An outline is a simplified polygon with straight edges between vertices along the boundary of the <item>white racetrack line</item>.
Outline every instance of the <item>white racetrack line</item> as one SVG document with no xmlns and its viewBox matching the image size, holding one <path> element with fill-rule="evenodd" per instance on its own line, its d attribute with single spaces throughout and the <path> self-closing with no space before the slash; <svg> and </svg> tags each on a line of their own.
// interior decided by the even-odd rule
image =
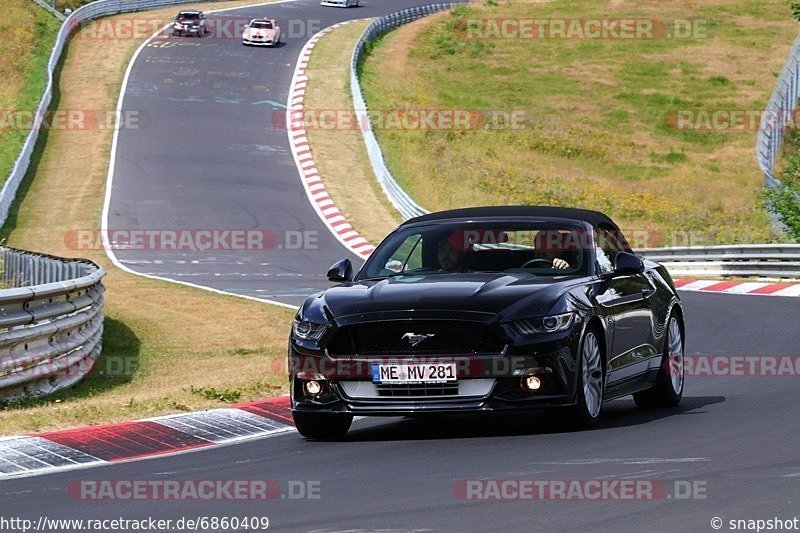
<svg viewBox="0 0 800 533">
<path fill-rule="evenodd" d="M 206 286 L 159 276 L 138 272 L 124 265 L 116 256 L 110 244 L 108 236 L 108 220 L 113 182 L 118 140 L 119 128 L 115 128 L 110 155 L 100 230 L 103 247 L 108 257 L 116 267 L 128 273 L 147 278 L 191 287 L 219 294 L 226 295 L 297 310 L 299 306 L 295 306 L 281 302 L 228 292 Z M 123 103 L 129 79 L 133 66 L 141 52 L 150 42 L 169 27 L 169 23 L 154 33 L 139 46 L 130 60 L 125 73 L 121 87 L 116 109 L 117 116 L 121 116 Z M 216 13 L 261 6 L 293 2 L 297 0 L 278 0 L 273 2 L 262 2 L 234 7 L 213 10 L 206 13 Z"/>
</svg>

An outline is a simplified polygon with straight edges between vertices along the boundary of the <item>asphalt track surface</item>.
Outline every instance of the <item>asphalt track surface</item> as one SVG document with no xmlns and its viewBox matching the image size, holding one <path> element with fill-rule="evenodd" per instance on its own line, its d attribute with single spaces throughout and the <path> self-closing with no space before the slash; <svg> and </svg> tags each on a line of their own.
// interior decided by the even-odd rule
<svg viewBox="0 0 800 533">
<path fill-rule="evenodd" d="M 640 410 L 628 398 L 606 404 L 603 423 L 594 431 L 564 432 L 537 415 L 524 416 L 415 419 L 367 419 L 356 421 L 345 442 L 333 443 L 306 442 L 295 433 L 181 455 L 2 482 L 0 488 L 4 516 L 63 518 L 145 518 L 178 519 L 182 517 L 260 515 L 270 517 L 270 529 L 290 531 L 490 531 L 494 530 L 549 531 L 601 530 L 612 531 L 712 531 L 710 521 L 715 515 L 725 520 L 800 516 L 800 441 L 798 377 L 688 377 L 683 403 L 675 409 Z M 797 324 L 800 298 L 694 294 L 683 294 L 688 323 L 687 354 L 710 356 L 753 355 L 798 355 Z M 141 479 L 255 479 L 320 481 L 319 500 L 179 502 L 171 501 L 77 501 L 66 494 L 69 481 L 83 479 L 100 480 Z M 696 483 L 705 488 L 705 499 L 667 499 L 631 501 L 465 501 L 454 496 L 454 486 L 463 479 L 502 479 L 581 480 L 598 479 L 654 480 L 670 488 L 675 480 Z"/>
<path fill-rule="evenodd" d="M 579 528 L 618 531 L 711 531 L 711 518 L 735 519 L 790 518 L 800 514 L 800 410 L 798 377 L 688 377 L 683 403 L 675 409 L 640 410 L 628 398 L 606 404 L 603 422 L 595 431 L 570 432 L 555 428 L 538 415 L 423 419 L 368 419 L 356 421 L 344 443 L 317 443 L 289 434 L 186 454 L 2 482 L 0 488 L 3 517 L 86 519 L 268 516 L 272 529 L 291 531 L 487 531 L 496 530 L 573 531 Z M 306 36 L 273 50 L 245 49 L 236 41 L 186 39 L 181 46 L 145 48 L 133 68 L 124 103 L 125 109 L 146 111 L 150 121 L 147 129 L 120 132 L 109 222 L 109 228 L 193 229 L 220 228 L 318 232 L 318 249 L 309 250 L 186 255 L 120 252 L 117 257 L 138 271 L 254 296 L 297 304 L 302 295 L 327 285 L 321 275 L 330 262 L 349 255 L 324 227 L 306 199 L 288 148 L 285 132 L 265 125 L 273 108 L 252 103 L 267 100 L 284 103 L 296 57 Z M 689 356 L 799 356 L 800 299 L 790 298 L 684 293 Z M 66 492 L 69 481 L 80 480 L 264 479 L 320 481 L 321 498 L 312 500 L 182 502 L 168 501 L 77 501 Z M 668 488 L 676 481 L 693 483 L 704 491 L 689 499 L 669 498 L 634 501 L 465 501 L 455 496 L 454 487 L 464 479 L 563 480 L 614 479 L 653 480 Z M 320 20 L 321 28 L 350 17 L 366 17 L 424 2 L 374 0 L 356 11 L 319 8 L 313 0 L 225 13 L 244 18 L 268 13 L 282 20 Z"/>
<path fill-rule="evenodd" d="M 290 84 L 301 48 L 315 32 L 345 20 L 374 17 L 430 2 L 426 0 L 371 0 L 359 8 L 341 9 L 322 7 L 316 0 L 302 0 L 210 14 L 212 33 L 201 39 L 193 37 L 157 38 L 144 47 L 132 66 L 122 105 L 123 116 L 137 117 L 135 127 L 119 129 L 107 223 L 108 232 L 144 230 L 184 231 L 181 235 L 197 236 L 199 231 L 247 230 L 251 236 L 263 231 L 265 247 L 234 244 L 235 250 L 225 250 L 224 243 L 206 251 L 170 251 L 163 246 L 142 250 L 115 249 L 116 256 L 126 267 L 141 273 L 197 284 L 228 292 L 299 305 L 308 294 L 329 287 L 325 274 L 331 264 L 347 256 L 358 266 L 363 261 L 348 250 L 329 232 L 307 199 L 289 147 L 284 115 Z M 283 43 L 275 48 L 245 47 L 223 24 L 213 25 L 213 19 L 242 20 L 265 16 L 276 18 L 284 31 Z M 192 240 L 204 246 L 208 241 Z"/>
</svg>

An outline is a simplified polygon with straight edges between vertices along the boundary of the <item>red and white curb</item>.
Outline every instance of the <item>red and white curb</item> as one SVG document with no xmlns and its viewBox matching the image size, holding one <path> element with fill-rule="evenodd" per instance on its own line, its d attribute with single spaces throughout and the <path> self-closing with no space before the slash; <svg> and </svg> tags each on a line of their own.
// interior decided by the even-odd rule
<svg viewBox="0 0 800 533">
<path fill-rule="evenodd" d="M 312 205 L 322 220 L 337 239 L 347 248 L 357 255 L 365 259 L 374 251 L 375 247 L 356 231 L 347 221 L 329 194 L 317 168 L 310 148 L 304 123 L 304 104 L 306 91 L 309 80 L 306 71 L 313 49 L 322 37 L 333 30 L 354 21 L 346 21 L 327 28 L 314 35 L 306 44 L 301 52 L 290 88 L 287 109 L 286 121 L 291 149 L 307 195 Z"/>
<path fill-rule="evenodd" d="M 187 413 L 100 426 L 93 426 L 21 437 L 0 438 L 0 479 L 24 477 L 164 455 L 238 442 L 243 440 L 280 434 L 293 431 L 289 396 L 282 396 L 208 411 Z"/>
<path fill-rule="evenodd" d="M 752 282 L 709 280 L 676 279 L 675 284 L 678 289 L 682 291 L 692 291 L 710 293 L 738 294 L 747 295 L 759 295 L 793 297 L 800 297 L 800 284 L 782 283 Z"/>
</svg>

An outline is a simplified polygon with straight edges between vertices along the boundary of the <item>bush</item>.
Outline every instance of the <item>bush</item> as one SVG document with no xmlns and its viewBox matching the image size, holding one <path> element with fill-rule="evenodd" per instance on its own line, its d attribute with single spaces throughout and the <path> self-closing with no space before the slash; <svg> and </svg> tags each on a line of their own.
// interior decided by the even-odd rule
<svg viewBox="0 0 800 533">
<path fill-rule="evenodd" d="M 778 219 L 786 226 L 787 233 L 796 241 L 800 241 L 800 186 L 796 183 L 789 183 L 787 184 L 782 184 L 777 187 L 765 190 L 765 194 L 766 204 L 769 210 L 777 215 Z"/>
</svg>

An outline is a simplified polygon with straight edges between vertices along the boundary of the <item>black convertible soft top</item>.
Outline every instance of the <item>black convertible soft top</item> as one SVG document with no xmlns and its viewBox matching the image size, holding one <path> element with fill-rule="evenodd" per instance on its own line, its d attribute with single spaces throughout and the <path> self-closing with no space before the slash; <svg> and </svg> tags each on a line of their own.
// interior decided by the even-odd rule
<svg viewBox="0 0 800 533">
<path fill-rule="evenodd" d="M 606 215 L 600 212 L 586 209 L 546 206 L 486 206 L 455 209 L 427 214 L 407 220 L 403 225 L 437 221 L 441 220 L 504 217 L 538 217 L 585 221 L 594 226 L 604 225 L 609 226 L 619 231 L 618 226 Z"/>
</svg>

